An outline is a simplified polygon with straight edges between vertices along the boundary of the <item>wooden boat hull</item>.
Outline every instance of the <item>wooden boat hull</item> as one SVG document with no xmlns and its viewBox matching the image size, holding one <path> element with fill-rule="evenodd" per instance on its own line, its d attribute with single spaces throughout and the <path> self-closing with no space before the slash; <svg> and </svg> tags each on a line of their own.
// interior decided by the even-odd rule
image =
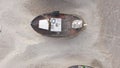
<svg viewBox="0 0 120 68">
<path fill-rule="evenodd" d="M 74 29 L 72 27 L 72 22 L 75 20 L 80 20 L 82 19 L 78 17 L 73 15 L 60 13 L 59 15 L 55 16 L 53 16 L 49 13 L 47 14 L 40 15 L 35 18 L 34 19 L 31 23 L 32 28 L 37 32 L 41 34 L 46 36 L 57 37 L 63 37 L 74 36 L 78 34 L 84 26 L 84 24 L 82 24 L 82 28 Z M 54 32 L 50 31 L 50 28 L 49 30 L 41 29 L 39 27 L 39 21 L 42 20 L 46 19 L 50 19 L 51 18 L 61 18 L 62 20 L 62 25 L 60 26 L 62 26 L 61 30 L 63 31 L 59 32 Z"/>
</svg>

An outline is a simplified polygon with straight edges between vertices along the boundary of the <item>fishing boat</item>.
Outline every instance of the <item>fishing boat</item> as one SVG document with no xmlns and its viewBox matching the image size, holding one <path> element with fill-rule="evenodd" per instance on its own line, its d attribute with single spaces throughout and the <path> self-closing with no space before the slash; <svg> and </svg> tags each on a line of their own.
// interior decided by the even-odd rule
<svg viewBox="0 0 120 68">
<path fill-rule="evenodd" d="M 93 68 L 93 67 L 85 65 L 76 65 L 72 66 L 67 68 Z"/>
<path fill-rule="evenodd" d="M 78 34 L 81 30 L 84 26 L 85 27 L 86 24 L 84 22 L 82 18 L 75 16 L 71 14 L 67 14 L 61 13 L 58 11 L 53 11 L 55 12 L 46 13 L 42 15 L 40 15 L 33 19 L 31 23 L 32 28 L 37 32 L 43 35 L 53 37 L 65 37 L 74 36 Z"/>
</svg>

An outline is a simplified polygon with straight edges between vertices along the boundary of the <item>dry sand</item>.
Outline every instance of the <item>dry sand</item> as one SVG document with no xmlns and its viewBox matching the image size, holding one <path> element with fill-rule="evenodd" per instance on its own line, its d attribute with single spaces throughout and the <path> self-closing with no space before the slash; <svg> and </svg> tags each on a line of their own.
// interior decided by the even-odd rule
<svg viewBox="0 0 120 68">
<path fill-rule="evenodd" d="M 109 7 L 110 6 L 105 4 L 107 3 L 105 2 L 112 3 L 112 1 L 105 1 L 107 2 L 96 0 L 0 0 L 0 51 L 0 68 L 68 68 L 69 66 L 76 65 L 88 65 L 92 66 L 96 68 L 114 68 L 113 66 L 119 66 L 120 60 L 119 62 L 119 57 L 113 56 L 117 51 L 115 51 L 116 48 L 119 48 L 117 47 L 113 47 L 112 44 L 120 45 L 115 43 L 120 42 L 112 35 L 104 34 L 108 31 L 111 32 L 111 29 L 107 30 L 107 26 L 113 25 L 108 23 L 109 24 L 105 25 L 106 21 L 107 17 L 107 15 L 105 20 L 103 16 L 108 14 L 103 12 L 109 11 L 103 6 L 105 5 Z M 83 17 L 83 18 L 88 25 L 86 29 L 80 33 L 78 37 L 72 38 L 52 38 L 43 36 L 37 33 L 31 28 L 30 23 L 33 19 L 35 17 L 43 13 L 49 12 L 57 10 L 58 10 L 64 13 L 73 14 L 75 14 Z M 118 41 L 118 42 L 113 41 L 111 45 L 108 45 L 114 40 Z M 114 53 L 112 52 L 112 48 L 114 48 Z M 113 5 L 111 4 L 111 6 L 115 6 Z M 117 12 L 120 10 L 116 11 Z M 118 68 L 120 67 L 115 67 Z"/>
</svg>

